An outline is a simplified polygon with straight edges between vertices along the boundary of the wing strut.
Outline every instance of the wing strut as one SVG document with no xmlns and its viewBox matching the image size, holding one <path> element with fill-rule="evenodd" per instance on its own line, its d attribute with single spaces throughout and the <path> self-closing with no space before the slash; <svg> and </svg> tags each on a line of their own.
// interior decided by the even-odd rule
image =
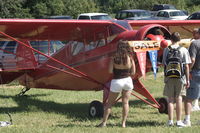
<svg viewBox="0 0 200 133">
<path fill-rule="evenodd" d="M 84 79 L 86 79 L 92 82 L 102 85 L 102 86 L 107 88 L 104 84 L 99 82 L 99 81 L 96 80 L 91 77 L 90 77 L 86 74 L 75 69 L 56 59 L 41 52 L 33 48 L 25 43 L 22 42 L 10 36 L 3 32 L 0 32 L 1 35 L 2 33 L 2 35 L 11 39 L 26 47 L 27 48 L 28 48 L 34 51 L 35 52 L 36 52 L 46 57 L 51 60 L 56 62 L 57 63 L 58 63 L 67 68 L 79 74 L 81 75 L 79 75 L 73 74 L 74 75 L 75 75 L 81 78 L 84 77 Z M 65 72 L 69 74 L 69 73 L 71 74 L 73 73 L 68 72 L 66 70 Z M 54 68 L 53 67 L 49 65 L 48 67 Z"/>
</svg>

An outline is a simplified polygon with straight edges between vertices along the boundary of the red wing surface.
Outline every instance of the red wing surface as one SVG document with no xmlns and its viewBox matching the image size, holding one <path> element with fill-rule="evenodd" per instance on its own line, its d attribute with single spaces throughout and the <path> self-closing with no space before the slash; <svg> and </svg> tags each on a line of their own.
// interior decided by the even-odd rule
<svg viewBox="0 0 200 133">
<path fill-rule="evenodd" d="M 135 21 L 136 20 L 132 21 L 128 21 L 128 22 L 132 27 L 134 29 L 138 29 L 142 26 L 148 25 L 151 24 L 159 24 L 164 26 L 168 28 L 168 29 L 171 33 L 176 31 L 177 32 L 181 33 L 181 37 L 184 38 L 191 38 L 192 36 L 192 32 L 194 28 L 199 28 L 200 26 L 200 20 L 141 20 Z"/>
<path fill-rule="evenodd" d="M 83 36 L 87 36 L 92 33 L 99 32 L 97 31 L 102 30 L 113 24 L 111 21 L 95 21 L 65 20 L 56 20 L 36 19 L 0 19 L 0 31 L 5 33 L 15 38 L 23 39 L 28 40 L 79 40 L 83 38 Z"/>
</svg>

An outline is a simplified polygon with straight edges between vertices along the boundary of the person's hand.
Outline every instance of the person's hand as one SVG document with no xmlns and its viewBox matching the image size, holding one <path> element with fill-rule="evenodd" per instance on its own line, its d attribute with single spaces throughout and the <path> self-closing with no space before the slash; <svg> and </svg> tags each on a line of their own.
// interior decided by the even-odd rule
<svg viewBox="0 0 200 133">
<path fill-rule="evenodd" d="M 190 86 L 190 81 L 188 81 L 190 80 L 186 81 L 186 88 L 187 90 Z"/>
<path fill-rule="evenodd" d="M 189 77 L 190 81 L 192 78 L 192 74 L 190 72 Z"/>
</svg>

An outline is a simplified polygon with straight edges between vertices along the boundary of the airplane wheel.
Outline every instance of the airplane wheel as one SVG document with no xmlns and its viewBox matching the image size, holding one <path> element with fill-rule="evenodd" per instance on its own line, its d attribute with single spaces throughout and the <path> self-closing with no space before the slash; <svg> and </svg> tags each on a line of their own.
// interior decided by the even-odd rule
<svg viewBox="0 0 200 133">
<path fill-rule="evenodd" d="M 163 113 L 168 114 L 168 103 L 166 98 L 160 98 L 158 102 L 160 104 L 160 108 L 158 109 L 160 113 Z"/>
<path fill-rule="evenodd" d="M 103 104 L 101 102 L 97 101 L 93 101 L 90 103 L 89 110 L 89 116 L 92 117 L 103 117 Z"/>
</svg>

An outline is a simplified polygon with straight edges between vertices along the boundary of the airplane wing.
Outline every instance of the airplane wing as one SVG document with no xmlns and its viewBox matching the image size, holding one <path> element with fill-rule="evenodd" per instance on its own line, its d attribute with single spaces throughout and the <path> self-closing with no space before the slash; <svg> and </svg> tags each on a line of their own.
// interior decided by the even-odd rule
<svg viewBox="0 0 200 133">
<path fill-rule="evenodd" d="M 182 38 L 191 38 L 192 36 L 192 32 L 194 28 L 200 28 L 200 20 L 147 20 L 149 21 L 145 20 L 136 20 L 138 21 L 133 20 L 129 20 L 128 22 L 132 27 L 134 29 L 138 29 L 142 27 L 140 26 L 143 26 L 151 24 L 159 24 L 164 26 L 167 27 L 167 28 L 171 33 L 176 31 L 180 33 Z"/>
<path fill-rule="evenodd" d="M 101 32 L 102 30 L 106 30 L 107 28 L 117 24 L 110 21 L 99 21 L 75 20 L 57 20 L 37 19 L 0 19 L 0 31 L 9 35 L 15 38 L 31 40 L 49 40 L 47 39 L 54 40 L 79 40 L 83 38 L 83 35 L 89 38 L 89 36 L 90 38 L 92 33 Z M 127 30 L 123 27 L 121 27 L 121 30 Z M 0 38 L 4 39 L 3 35 Z"/>
</svg>

